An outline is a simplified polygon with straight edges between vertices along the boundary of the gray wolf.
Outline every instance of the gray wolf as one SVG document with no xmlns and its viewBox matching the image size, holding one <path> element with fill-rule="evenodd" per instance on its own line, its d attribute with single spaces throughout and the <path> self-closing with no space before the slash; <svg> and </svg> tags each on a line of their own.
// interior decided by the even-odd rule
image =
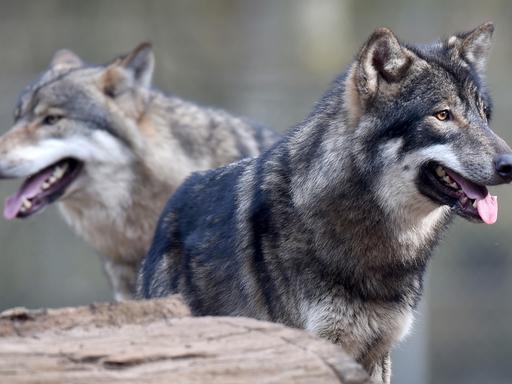
<svg viewBox="0 0 512 384">
<path fill-rule="evenodd" d="M 309 330 L 340 345 L 368 370 L 376 382 L 390 382 L 390 350 L 409 330 L 422 290 L 422 279 L 433 248 L 454 214 L 475 222 L 493 223 L 497 216 L 497 201 L 485 187 L 512 181 L 512 150 L 489 128 L 492 106 L 483 74 L 494 26 L 488 22 L 471 31 L 423 46 L 402 43 L 386 28 L 375 30 L 348 69 L 336 79 L 308 117 L 271 148 L 258 157 L 190 176 L 169 201 L 160 219 L 152 246 L 140 272 L 140 295 L 147 298 L 164 296 L 174 292 L 182 293 L 195 315 L 226 315 L 255 317 Z"/>
<path fill-rule="evenodd" d="M 22 93 L 15 111 L 13 128 L 0 138 L 0 178 L 26 178 L 16 194 L 6 201 L 4 214 L 7 219 L 27 218 L 56 201 L 68 224 L 101 254 L 117 299 L 133 297 L 138 266 L 149 248 L 158 217 L 168 197 L 191 172 L 220 166 L 248 156 L 255 156 L 279 137 L 272 131 L 219 110 L 201 107 L 173 96 L 167 96 L 150 87 L 154 66 L 154 56 L 151 46 L 145 42 L 130 53 L 101 66 L 87 65 L 74 53 L 63 49 L 55 54 L 48 70 Z"/>
</svg>

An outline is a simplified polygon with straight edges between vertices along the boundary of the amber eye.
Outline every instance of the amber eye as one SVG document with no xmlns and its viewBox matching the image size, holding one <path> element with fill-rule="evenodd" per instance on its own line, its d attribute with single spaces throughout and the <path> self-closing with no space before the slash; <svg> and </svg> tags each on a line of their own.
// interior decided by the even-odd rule
<svg viewBox="0 0 512 384">
<path fill-rule="evenodd" d="M 434 115 L 438 120 L 443 121 L 449 120 L 450 116 L 450 111 L 448 110 L 442 110 L 440 111 L 435 113 Z"/>
<path fill-rule="evenodd" d="M 47 115 L 43 120 L 43 124 L 46 125 L 55 125 L 62 117 L 63 116 L 53 115 Z"/>
<path fill-rule="evenodd" d="M 487 120 L 490 120 L 490 109 L 486 106 L 484 106 L 483 109 L 483 111 Z"/>
</svg>

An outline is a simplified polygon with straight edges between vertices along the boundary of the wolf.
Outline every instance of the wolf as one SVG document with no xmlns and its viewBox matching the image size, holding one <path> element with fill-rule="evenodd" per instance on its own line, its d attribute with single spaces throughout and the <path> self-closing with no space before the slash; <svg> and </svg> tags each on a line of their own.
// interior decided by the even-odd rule
<svg viewBox="0 0 512 384">
<path fill-rule="evenodd" d="M 248 156 L 255 156 L 277 139 L 278 135 L 271 130 L 219 110 L 201 107 L 174 96 L 167 96 L 151 87 L 155 57 L 150 43 L 143 43 L 129 53 L 100 66 L 87 65 L 73 52 L 64 49 L 55 54 L 47 71 L 21 94 L 14 115 L 14 127 L 0 138 L 0 178 L 27 178 L 17 192 L 6 201 L 4 214 L 7 219 L 28 218 L 56 201 L 62 214 L 69 225 L 101 254 L 116 298 L 120 300 L 133 297 L 137 272 L 140 262 L 148 251 L 158 218 L 169 196 L 191 172 L 220 166 Z"/>
<path fill-rule="evenodd" d="M 473 29 L 427 45 L 404 44 L 387 28 L 377 29 L 369 38 L 347 70 L 338 77 L 307 118 L 262 155 L 220 168 L 192 174 L 169 200 L 160 218 L 152 245 L 140 271 L 139 294 L 145 298 L 159 297 L 178 292 L 182 293 L 195 315 L 225 315 L 254 317 L 305 329 L 339 344 L 365 368 L 377 382 L 390 383 L 390 350 L 409 330 L 423 287 L 423 276 L 433 248 L 454 215 L 476 222 L 494 223 L 497 218 L 497 200 L 486 187 L 512 181 L 512 150 L 489 127 L 493 106 L 483 77 L 494 28 L 490 22 Z"/>
</svg>

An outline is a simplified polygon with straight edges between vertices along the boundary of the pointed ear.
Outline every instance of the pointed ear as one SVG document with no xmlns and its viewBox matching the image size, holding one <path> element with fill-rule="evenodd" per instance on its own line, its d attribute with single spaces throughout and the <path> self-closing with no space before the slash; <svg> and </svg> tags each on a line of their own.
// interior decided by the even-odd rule
<svg viewBox="0 0 512 384">
<path fill-rule="evenodd" d="M 370 37 L 360 52 L 358 59 L 356 74 L 356 82 L 360 95 L 368 97 L 374 95 L 378 90 L 380 81 L 384 81 L 388 83 L 398 82 L 405 76 L 412 62 L 412 56 L 400 43 L 392 31 L 386 28 L 378 28 Z"/>
<path fill-rule="evenodd" d="M 66 49 L 63 49 L 56 52 L 53 57 L 50 64 L 50 68 L 58 70 L 76 68 L 83 66 L 83 61 L 74 53 Z"/>
<path fill-rule="evenodd" d="M 461 34 L 457 36 L 457 44 L 459 52 L 463 59 L 464 59 L 473 66 L 480 75 L 483 75 L 485 70 L 490 51 L 494 29 L 494 24 L 490 21 L 479 26 L 472 31 Z"/>
<path fill-rule="evenodd" d="M 123 67 L 132 74 L 134 82 L 138 85 L 144 87 L 150 87 L 154 71 L 155 59 L 151 44 L 146 42 L 139 45 L 130 53 L 120 60 L 119 65 Z"/>
<path fill-rule="evenodd" d="M 102 77 L 102 86 L 105 94 L 111 97 L 115 97 L 126 89 L 134 87 L 147 88 L 151 87 L 155 59 L 151 44 L 147 43 L 142 43 L 134 49 L 131 53 L 117 58 L 107 65 L 104 73 Z"/>
</svg>

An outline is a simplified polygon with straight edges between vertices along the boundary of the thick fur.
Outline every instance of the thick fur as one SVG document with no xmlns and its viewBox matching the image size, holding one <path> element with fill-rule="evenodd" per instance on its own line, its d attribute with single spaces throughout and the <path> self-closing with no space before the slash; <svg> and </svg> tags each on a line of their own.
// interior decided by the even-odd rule
<svg viewBox="0 0 512 384">
<path fill-rule="evenodd" d="M 431 252 L 452 215 L 450 207 L 438 203 L 421 193 L 419 176 L 422 165 L 434 160 L 448 166 L 473 182 L 488 185 L 506 182 L 496 172 L 493 162 L 496 156 L 510 152 L 510 148 L 488 128 L 490 100 L 482 78 L 482 69 L 493 28 L 491 24 L 486 24 L 473 31 L 425 46 L 403 45 L 388 29 L 379 29 L 371 36 L 347 71 L 338 78 L 303 123 L 261 156 L 190 176 L 169 201 L 160 219 L 152 246 L 140 272 L 140 295 L 146 298 L 158 297 L 181 291 L 196 315 L 221 315 L 248 316 L 304 328 L 341 345 L 381 383 L 390 381 L 389 351 L 410 329 L 415 308 L 422 293 L 423 277 Z M 454 117 L 449 121 L 438 121 L 434 113 L 449 107 Z"/>
<path fill-rule="evenodd" d="M 154 63 L 153 51 L 148 44 L 142 44 L 130 54 L 122 57 L 105 66 L 86 66 L 74 53 L 67 51 L 57 51 L 48 71 L 22 93 L 16 110 L 14 127 L 0 138 L 0 177 L 26 177 L 63 158 L 72 157 L 84 162 L 82 174 L 66 191 L 58 201 L 59 208 L 68 223 L 102 255 L 117 299 L 133 297 L 135 289 L 135 277 L 141 259 L 148 251 L 159 215 L 168 197 L 191 172 L 220 166 L 248 156 L 255 156 L 278 139 L 274 132 L 215 109 L 203 108 L 173 96 L 167 96 L 150 87 Z M 44 117 L 52 114 L 62 116 L 57 125 L 45 125 Z"/>
</svg>

